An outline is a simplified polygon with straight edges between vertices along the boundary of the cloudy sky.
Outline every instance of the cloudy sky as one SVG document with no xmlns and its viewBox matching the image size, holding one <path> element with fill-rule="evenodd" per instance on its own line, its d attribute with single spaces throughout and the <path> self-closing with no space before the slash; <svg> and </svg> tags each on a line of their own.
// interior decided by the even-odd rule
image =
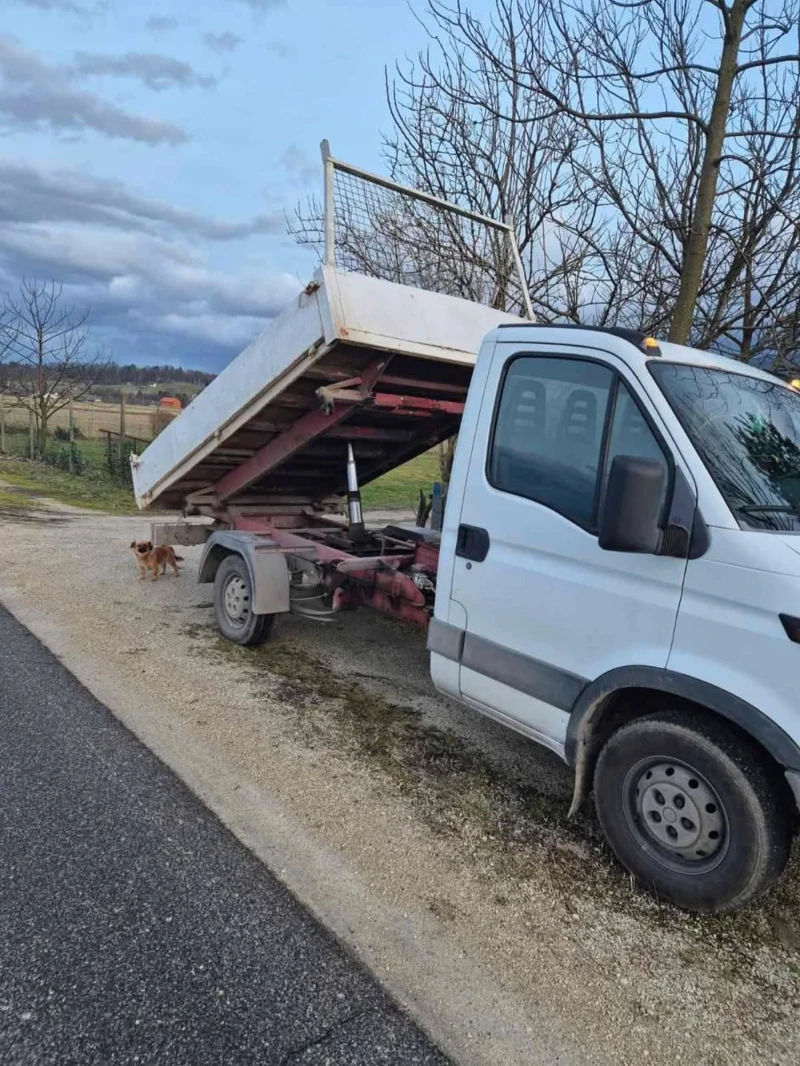
<svg viewBox="0 0 800 1066">
<path fill-rule="evenodd" d="M 285 231 L 284 211 L 320 187 L 319 141 L 328 136 L 336 155 L 380 170 L 380 133 L 388 124 L 383 95 L 384 66 L 422 46 L 424 37 L 405 0 L 97 0 L 0 0 L 0 291 L 13 291 L 22 277 L 58 280 L 73 301 L 92 308 L 92 330 L 119 362 L 174 363 L 218 371 L 306 282 L 314 266 L 313 253 L 296 247 Z"/>
</svg>

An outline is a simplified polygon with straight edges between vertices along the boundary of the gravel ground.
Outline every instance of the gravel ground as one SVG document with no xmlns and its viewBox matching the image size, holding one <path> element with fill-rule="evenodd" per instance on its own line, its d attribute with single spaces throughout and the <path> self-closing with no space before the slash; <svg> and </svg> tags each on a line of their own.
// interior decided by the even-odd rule
<svg viewBox="0 0 800 1066">
<path fill-rule="evenodd" d="M 797 1062 L 800 1054 L 800 867 L 797 855 L 788 874 L 767 900 L 737 915 L 716 919 L 689 917 L 642 894 L 607 854 L 591 811 L 568 823 L 569 776 L 555 756 L 438 696 L 429 684 L 423 636 L 366 611 L 322 627 L 290 616 L 280 621 L 272 641 L 257 651 L 236 648 L 218 639 L 210 607 L 210 588 L 194 583 L 200 548 L 181 549 L 187 560 L 181 577 L 139 583 L 127 544 L 149 530 L 147 519 L 88 516 L 63 509 L 40 510 L 0 507 L 0 600 L 34 631 L 90 689 L 171 766 L 321 919 L 350 946 L 445 1050 L 464 1064 L 690 1063 L 694 1066 Z"/>
</svg>

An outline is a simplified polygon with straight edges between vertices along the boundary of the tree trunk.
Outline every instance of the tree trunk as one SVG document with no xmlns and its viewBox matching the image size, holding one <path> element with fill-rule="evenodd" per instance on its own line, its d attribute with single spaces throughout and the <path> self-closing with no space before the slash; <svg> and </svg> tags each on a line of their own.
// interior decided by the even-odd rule
<svg viewBox="0 0 800 1066">
<path fill-rule="evenodd" d="M 74 473 L 74 454 L 75 448 L 74 439 L 74 415 L 73 400 L 70 398 L 68 408 L 68 433 L 69 441 L 68 445 L 69 449 L 69 470 L 70 474 Z"/>
<path fill-rule="evenodd" d="M 669 341 L 681 344 L 688 343 L 704 269 L 721 160 L 726 133 L 732 91 L 736 75 L 743 26 L 749 0 L 734 0 L 728 15 L 727 31 L 724 36 L 715 96 L 706 138 L 706 142 L 689 238 L 685 249 L 679 294 L 673 312 L 669 334 Z"/>
<path fill-rule="evenodd" d="M 38 458 L 43 459 L 46 453 L 48 434 L 48 412 L 43 405 L 40 409 L 38 432 Z"/>
</svg>

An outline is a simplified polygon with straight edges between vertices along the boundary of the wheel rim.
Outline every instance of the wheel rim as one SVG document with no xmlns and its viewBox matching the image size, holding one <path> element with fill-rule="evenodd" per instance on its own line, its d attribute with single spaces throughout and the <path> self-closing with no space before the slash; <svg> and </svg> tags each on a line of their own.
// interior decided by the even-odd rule
<svg viewBox="0 0 800 1066">
<path fill-rule="evenodd" d="M 250 616 L 250 590 L 248 584 L 238 575 L 232 575 L 225 584 L 223 592 L 223 604 L 228 621 L 236 628 L 244 628 Z"/>
<path fill-rule="evenodd" d="M 655 757 L 638 763 L 628 771 L 623 782 L 626 821 L 641 847 L 661 864 L 677 872 L 693 874 L 706 873 L 721 863 L 728 849 L 729 833 L 727 813 L 717 793 L 705 777 L 688 764 L 677 760 Z"/>
</svg>

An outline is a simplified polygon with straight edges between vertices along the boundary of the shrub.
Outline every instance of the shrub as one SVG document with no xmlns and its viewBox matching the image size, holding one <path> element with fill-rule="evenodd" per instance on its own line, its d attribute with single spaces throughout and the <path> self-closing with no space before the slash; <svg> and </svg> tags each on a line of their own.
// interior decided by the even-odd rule
<svg viewBox="0 0 800 1066">
<path fill-rule="evenodd" d="M 70 448 L 67 446 L 47 452 L 43 457 L 43 461 L 49 464 L 65 471 L 70 471 Z M 86 471 L 86 462 L 83 456 L 74 443 L 72 444 L 72 472 L 81 477 Z"/>
<path fill-rule="evenodd" d="M 58 426 L 53 430 L 52 437 L 55 440 L 64 442 L 69 440 L 69 431 L 67 427 Z M 84 434 L 78 426 L 74 426 L 73 433 L 73 439 L 76 440 L 84 439 Z"/>
<path fill-rule="evenodd" d="M 128 488 L 132 487 L 132 473 L 130 463 L 130 455 L 136 451 L 135 442 L 126 438 L 120 448 L 119 439 L 108 436 L 106 440 L 106 465 L 110 479 Z"/>
</svg>

